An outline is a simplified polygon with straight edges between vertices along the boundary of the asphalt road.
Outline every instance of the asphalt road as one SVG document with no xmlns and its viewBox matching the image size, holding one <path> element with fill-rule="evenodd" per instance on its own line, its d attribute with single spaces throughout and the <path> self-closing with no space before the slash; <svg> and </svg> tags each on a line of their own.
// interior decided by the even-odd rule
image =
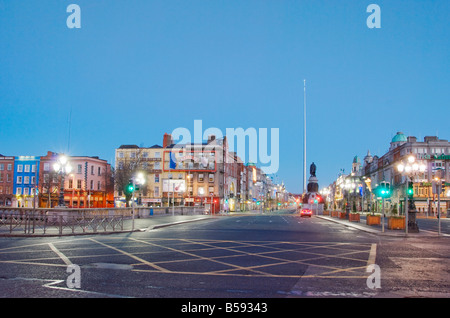
<svg viewBox="0 0 450 318">
<path fill-rule="evenodd" d="M 13 238 L 0 238 L 0 297 L 78 297 L 85 298 L 102 297 L 173 298 L 257 298 L 334 297 L 357 298 L 388 297 L 450 297 L 450 246 L 448 238 L 403 238 L 378 236 L 315 217 L 303 218 L 291 213 L 274 213 L 268 215 L 222 216 L 194 222 L 130 233 L 65 237 Z M 376 273 L 367 269 L 369 265 L 379 266 L 378 276 L 370 276 Z"/>
</svg>

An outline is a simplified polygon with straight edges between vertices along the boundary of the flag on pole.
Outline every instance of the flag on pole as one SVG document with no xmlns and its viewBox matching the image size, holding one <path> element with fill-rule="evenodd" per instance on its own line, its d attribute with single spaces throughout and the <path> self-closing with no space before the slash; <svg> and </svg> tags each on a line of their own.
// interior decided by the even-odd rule
<svg viewBox="0 0 450 318">
<path fill-rule="evenodd" d="M 171 169 L 175 169 L 176 167 L 176 158 L 174 153 L 170 152 L 170 161 L 169 168 Z"/>
</svg>

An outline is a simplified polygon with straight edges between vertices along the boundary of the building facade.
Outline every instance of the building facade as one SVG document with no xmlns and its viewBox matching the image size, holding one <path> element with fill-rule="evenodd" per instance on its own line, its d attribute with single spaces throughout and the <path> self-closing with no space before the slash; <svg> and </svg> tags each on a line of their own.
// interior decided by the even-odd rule
<svg viewBox="0 0 450 318">
<path fill-rule="evenodd" d="M 15 156 L 6 156 L 0 155 L 0 206 L 5 206 L 9 207 L 13 206 L 14 196 L 14 162 Z"/>
<path fill-rule="evenodd" d="M 175 144 L 171 135 L 166 133 L 163 137 L 163 146 L 156 145 L 152 147 L 139 147 L 135 145 L 122 145 L 115 150 L 115 198 L 116 206 L 124 206 L 128 203 L 123 189 L 137 173 L 142 173 L 146 181 L 134 194 L 136 203 L 146 206 L 165 207 L 174 206 L 195 206 L 216 213 L 226 211 L 242 211 L 256 209 L 259 200 L 265 208 L 269 206 L 267 202 L 271 197 L 286 200 L 286 191 L 276 194 L 271 181 L 260 168 L 250 164 L 244 164 L 236 153 L 229 151 L 227 137 L 216 139 L 214 135 L 209 136 L 206 142 L 198 143 Z"/>
<path fill-rule="evenodd" d="M 389 151 L 381 156 L 371 156 L 370 151 L 364 159 L 362 170 L 362 176 L 369 180 L 372 188 L 374 188 L 382 182 L 386 182 L 390 184 L 392 190 L 392 194 L 390 198 L 386 200 L 386 209 L 392 209 L 396 204 L 399 211 L 405 210 L 403 209 L 407 181 L 406 176 L 399 172 L 397 168 L 399 163 L 406 163 L 408 156 L 413 156 L 417 162 L 425 164 L 425 171 L 416 173 L 412 178 L 414 190 L 414 194 L 413 198 L 418 212 L 427 213 L 437 213 L 437 194 L 433 193 L 432 186 L 433 182 L 437 177 L 443 180 L 447 187 L 446 191 L 440 194 L 440 205 L 441 213 L 445 212 L 450 206 L 449 194 L 450 176 L 450 144 L 447 140 L 441 139 L 435 136 L 428 136 L 424 137 L 423 141 L 418 141 L 416 137 L 412 136 L 407 136 L 401 132 L 398 132 L 391 141 Z M 376 202 L 376 197 L 371 199 Z"/>
<path fill-rule="evenodd" d="M 64 176 L 64 182 L 63 186 L 65 207 L 73 208 L 99 208 L 114 207 L 113 182 L 111 168 L 110 164 L 106 161 L 97 157 L 79 156 L 71 156 L 67 158 L 72 170 L 69 174 Z M 48 151 L 47 155 L 40 157 L 38 192 L 39 191 L 39 207 L 54 207 L 58 205 L 59 196 L 61 184 L 61 177 L 53 168 L 60 154 L 54 152 Z"/>
<path fill-rule="evenodd" d="M 37 197 L 37 193 L 39 178 L 40 157 L 30 156 L 15 156 L 14 173 L 14 179 L 13 192 L 14 194 L 13 207 L 38 207 Z"/>
</svg>

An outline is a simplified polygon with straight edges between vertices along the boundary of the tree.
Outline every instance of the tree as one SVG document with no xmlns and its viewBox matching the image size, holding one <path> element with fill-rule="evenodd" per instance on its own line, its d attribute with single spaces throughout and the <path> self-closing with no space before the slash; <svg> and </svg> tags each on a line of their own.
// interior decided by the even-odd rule
<svg viewBox="0 0 450 318">
<path fill-rule="evenodd" d="M 141 168 L 142 160 L 143 162 L 142 153 L 142 149 L 137 146 L 120 146 L 124 154 L 123 158 L 117 158 L 116 167 L 113 172 L 114 180 L 115 190 L 119 196 L 124 195 L 126 202 L 126 206 L 129 207 L 129 202 L 132 197 L 132 193 L 125 191 L 127 186 L 131 180 Z"/>
</svg>

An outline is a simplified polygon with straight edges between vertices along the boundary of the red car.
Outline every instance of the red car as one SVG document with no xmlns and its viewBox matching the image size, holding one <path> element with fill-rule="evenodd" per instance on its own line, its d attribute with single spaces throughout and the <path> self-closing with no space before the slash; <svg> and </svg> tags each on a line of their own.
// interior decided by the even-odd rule
<svg viewBox="0 0 450 318">
<path fill-rule="evenodd" d="M 300 212 L 300 216 L 303 217 L 303 216 L 307 216 L 311 217 L 312 215 L 312 211 L 309 209 L 302 209 Z"/>
</svg>

